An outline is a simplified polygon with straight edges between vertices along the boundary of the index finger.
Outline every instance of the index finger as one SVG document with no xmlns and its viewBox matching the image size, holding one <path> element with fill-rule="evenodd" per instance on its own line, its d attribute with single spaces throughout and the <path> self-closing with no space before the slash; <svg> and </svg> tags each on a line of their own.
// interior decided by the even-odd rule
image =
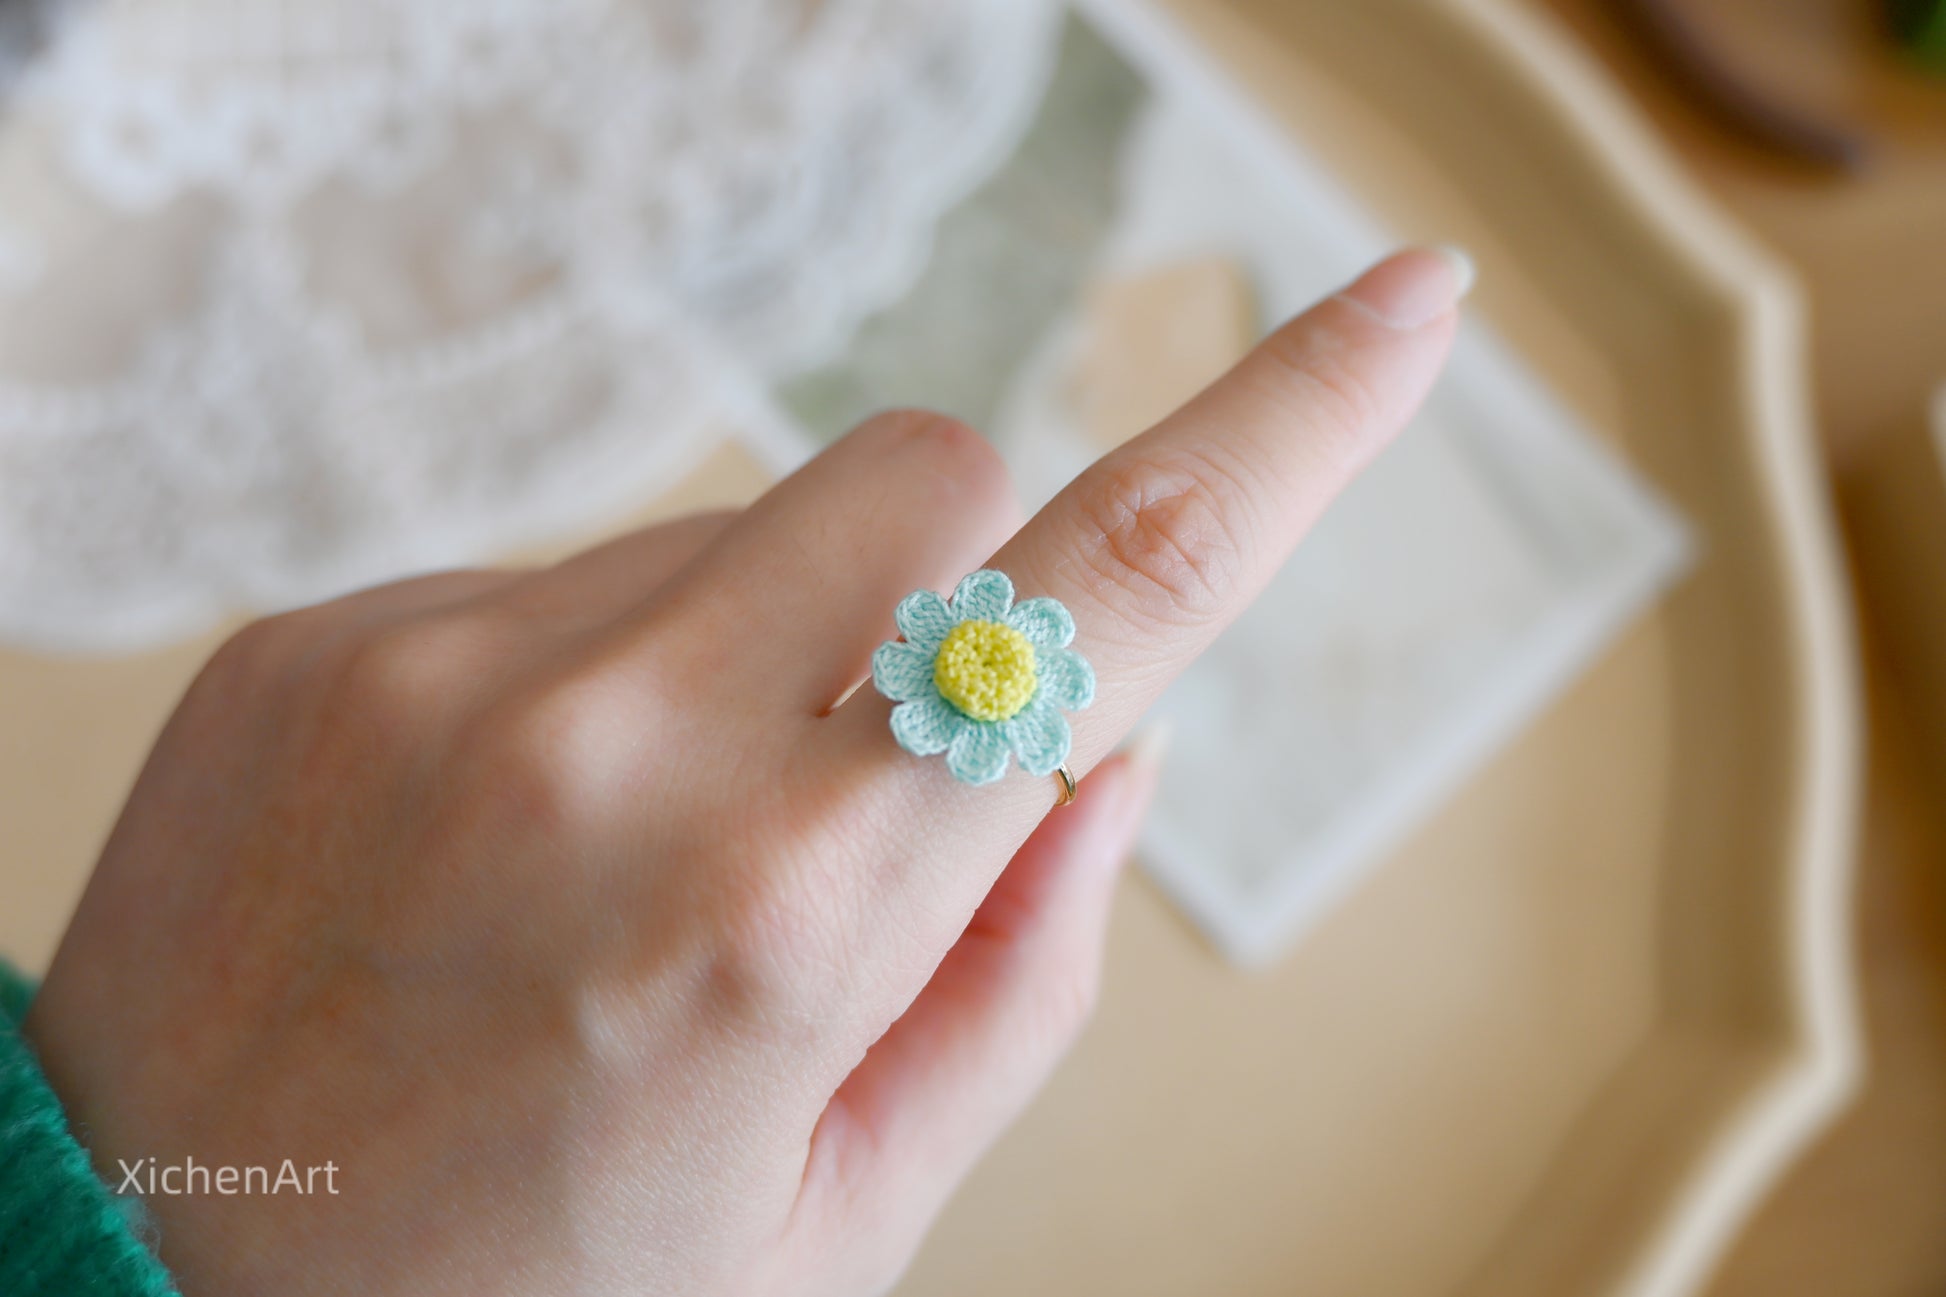
<svg viewBox="0 0 1946 1297">
<path fill-rule="evenodd" d="M 987 564 L 1011 577 L 1018 600 L 1049 595 L 1067 605 L 1077 629 L 1074 646 L 1095 667 L 1094 705 L 1068 717 L 1073 742 L 1066 761 L 1078 777 L 1109 752 L 1162 691 L 1260 593 L 1330 501 L 1408 420 L 1435 379 L 1453 337 L 1457 303 L 1470 285 L 1471 267 L 1462 254 L 1414 249 L 1387 259 L 1259 344 L 1243 361 L 1167 419 L 1084 470 Z M 1052 781 L 1016 776 L 990 787 L 955 785 L 941 760 L 919 760 L 900 752 L 888 730 L 887 701 L 863 689 L 841 711 L 841 741 L 866 764 L 897 763 L 888 779 L 930 826 L 954 829 L 944 838 L 963 845 L 983 835 L 1017 843 L 1053 803 Z"/>
</svg>

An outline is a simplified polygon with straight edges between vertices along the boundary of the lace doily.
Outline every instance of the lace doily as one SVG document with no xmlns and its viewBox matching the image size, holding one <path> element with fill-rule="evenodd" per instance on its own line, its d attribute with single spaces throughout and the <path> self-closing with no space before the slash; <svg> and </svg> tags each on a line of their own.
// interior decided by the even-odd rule
<svg viewBox="0 0 1946 1297">
<path fill-rule="evenodd" d="M 831 355 L 863 315 L 898 294 L 923 257 L 933 220 L 1009 151 L 1038 97 L 1059 30 L 1048 0 L 320 0 L 302 7 L 233 0 L 106 0 L 56 9 L 15 4 L 0 27 L 0 159 L 0 638 L 47 649 L 125 649 L 199 630 L 233 609 L 281 607 L 594 521 L 665 479 L 758 387 Z"/>
</svg>

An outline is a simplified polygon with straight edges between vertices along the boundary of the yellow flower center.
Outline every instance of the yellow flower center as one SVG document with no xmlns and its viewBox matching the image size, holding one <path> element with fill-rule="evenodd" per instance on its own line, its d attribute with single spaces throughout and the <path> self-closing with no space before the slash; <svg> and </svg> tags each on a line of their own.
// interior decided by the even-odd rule
<svg viewBox="0 0 1946 1297">
<path fill-rule="evenodd" d="M 1019 632 L 1000 622 L 972 620 L 959 623 L 943 640 L 935 661 L 934 680 L 941 695 L 963 714 L 982 721 L 1002 721 L 1015 715 L 1031 701 L 1037 686 L 1035 650 L 1031 642 Z"/>
</svg>

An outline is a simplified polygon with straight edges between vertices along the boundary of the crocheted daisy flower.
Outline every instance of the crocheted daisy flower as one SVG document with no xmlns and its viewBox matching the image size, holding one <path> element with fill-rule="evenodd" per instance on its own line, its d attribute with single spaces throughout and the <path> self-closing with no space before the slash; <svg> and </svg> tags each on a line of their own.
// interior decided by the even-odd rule
<svg viewBox="0 0 1946 1297">
<path fill-rule="evenodd" d="M 963 578 L 949 601 L 928 589 L 916 592 L 899 603 L 894 616 L 904 641 L 885 642 L 873 656 L 873 681 L 879 691 L 898 704 L 892 711 L 891 730 L 902 748 L 920 757 L 945 752 L 949 770 L 958 780 L 979 786 L 1000 779 L 1015 758 L 1030 775 L 1049 776 L 1068 759 L 1072 734 L 1064 711 L 1078 711 L 1092 703 L 1095 685 L 1093 669 L 1070 645 L 1076 631 L 1072 617 L 1058 599 L 1034 598 L 1015 604 L 1012 582 L 1003 572 L 981 569 Z"/>
</svg>

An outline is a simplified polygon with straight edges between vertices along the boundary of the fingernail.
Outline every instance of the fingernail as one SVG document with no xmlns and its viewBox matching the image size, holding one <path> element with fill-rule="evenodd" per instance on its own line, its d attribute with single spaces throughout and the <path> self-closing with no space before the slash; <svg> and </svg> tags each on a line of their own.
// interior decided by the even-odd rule
<svg viewBox="0 0 1946 1297">
<path fill-rule="evenodd" d="M 1470 292 L 1477 276 L 1477 267 L 1471 255 L 1462 248 L 1449 244 L 1434 245 L 1431 250 L 1446 260 L 1452 273 L 1454 283 L 1452 301 L 1456 303 L 1465 299 Z"/>
<path fill-rule="evenodd" d="M 1376 265 L 1336 296 L 1356 306 L 1393 329 L 1404 331 L 1414 330 L 1451 311 L 1472 287 L 1476 272 L 1472 257 L 1457 247 L 1446 245 L 1401 252 Z"/>
<path fill-rule="evenodd" d="M 1152 776 L 1160 770 L 1174 731 L 1174 723 L 1164 717 L 1144 723 L 1129 740 L 1126 749 L 1131 768 L 1146 776 Z"/>
</svg>

